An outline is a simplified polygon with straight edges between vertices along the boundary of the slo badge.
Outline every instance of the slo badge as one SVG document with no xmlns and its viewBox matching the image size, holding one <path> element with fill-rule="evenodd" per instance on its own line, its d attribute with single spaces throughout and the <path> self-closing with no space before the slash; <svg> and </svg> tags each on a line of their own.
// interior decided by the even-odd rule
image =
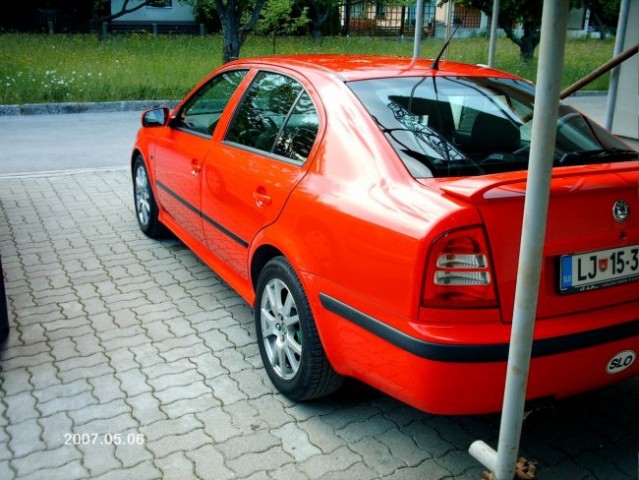
<svg viewBox="0 0 639 480">
<path fill-rule="evenodd" d="M 633 365 L 636 359 L 636 353 L 632 350 L 626 350 L 617 354 L 609 361 L 607 365 L 606 370 L 608 374 L 616 374 L 621 372 Z"/>
</svg>

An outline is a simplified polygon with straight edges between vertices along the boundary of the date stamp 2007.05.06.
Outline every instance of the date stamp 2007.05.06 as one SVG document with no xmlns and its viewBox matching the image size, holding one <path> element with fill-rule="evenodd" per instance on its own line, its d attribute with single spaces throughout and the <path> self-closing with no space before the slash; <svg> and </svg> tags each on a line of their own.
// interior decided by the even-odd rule
<svg viewBox="0 0 639 480">
<path fill-rule="evenodd" d="M 64 433 L 64 445 L 120 445 L 124 446 L 129 445 L 143 445 L 146 440 L 144 434 L 138 433 L 128 433 L 126 434 L 116 433 Z"/>
</svg>

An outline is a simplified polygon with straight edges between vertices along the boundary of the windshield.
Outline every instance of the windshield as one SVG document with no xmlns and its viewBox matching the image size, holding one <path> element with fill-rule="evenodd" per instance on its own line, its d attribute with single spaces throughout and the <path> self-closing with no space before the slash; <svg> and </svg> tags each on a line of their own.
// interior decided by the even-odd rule
<svg viewBox="0 0 639 480">
<path fill-rule="evenodd" d="M 534 86 L 527 81 L 498 78 L 451 77 L 412 77 L 355 81 L 347 83 L 369 112 L 414 177 L 438 177 L 476 175 L 527 169 L 532 125 L 534 98 Z M 558 166 L 619 161 L 635 158 L 638 154 L 611 134 L 564 103 L 560 105 L 554 156 L 554 164 Z"/>
</svg>

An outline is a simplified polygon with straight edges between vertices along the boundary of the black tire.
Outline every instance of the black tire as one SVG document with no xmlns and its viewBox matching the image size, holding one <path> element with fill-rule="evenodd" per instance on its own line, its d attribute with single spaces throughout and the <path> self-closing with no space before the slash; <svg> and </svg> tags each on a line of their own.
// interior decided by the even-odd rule
<svg viewBox="0 0 639 480">
<path fill-rule="evenodd" d="M 133 164 L 132 172 L 134 204 L 136 216 L 139 226 L 143 233 L 152 238 L 159 238 L 165 235 L 166 230 L 158 218 L 158 208 L 154 197 L 145 163 L 142 157 L 138 154 Z"/>
<path fill-rule="evenodd" d="M 276 388 L 283 394 L 293 400 L 299 401 L 319 398 L 332 393 L 340 387 L 343 378 L 334 371 L 327 358 L 320 340 L 309 303 L 300 281 L 290 263 L 283 257 L 275 257 L 268 262 L 260 274 L 257 285 L 255 308 L 255 321 L 257 338 L 262 361 L 269 377 Z"/>
</svg>

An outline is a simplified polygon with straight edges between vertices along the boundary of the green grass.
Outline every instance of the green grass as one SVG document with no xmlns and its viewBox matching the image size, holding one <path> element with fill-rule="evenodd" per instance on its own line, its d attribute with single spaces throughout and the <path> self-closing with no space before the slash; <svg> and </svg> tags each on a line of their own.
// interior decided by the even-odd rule
<svg viewBox="0 0 639 480">
<path fill-rule="evenodd" d="M 169 35 L 153 37 L 148 33 L 111 36 L 100 42 L 95 35 L 64 35 L 0 34 L 0 104 L 21 104 L 28 103 L 179 99 L 208 73 L 221 64 L 222 41 L 219 35 L 204 36 Z M 413 47 L 412 39 L 353 37 L 333 37 L 317 42 L 309 38 L 290 37 L 277 39 L 276 54 L 301 53 L 334 53 L 379 54 L 411 56 Z M 612 57 L 614 40 L 572 39 L 567 42 L 562 86 L 566 87 L 592 71 Z M 518 48 L 507 39 L 498 39 L 496 67 L 534 81 L 537 67 L 536 60 L 528 63 L 520 61 Z M 485 37 L 453 40 L 447 55 L 447 59 L 472 63 L 483 63 L 487 62 L 488 42 Z M 272 38 L 251 36 L 241 50 L 242 58 L 273 54 Z M 443 40 L 425 39 L 422 48 L 422 57 L 434 57 L 443 44 Z M 587 85 L 586 89 L 603 90 L 607 88 L 608 74 Z"/>
</svg>

